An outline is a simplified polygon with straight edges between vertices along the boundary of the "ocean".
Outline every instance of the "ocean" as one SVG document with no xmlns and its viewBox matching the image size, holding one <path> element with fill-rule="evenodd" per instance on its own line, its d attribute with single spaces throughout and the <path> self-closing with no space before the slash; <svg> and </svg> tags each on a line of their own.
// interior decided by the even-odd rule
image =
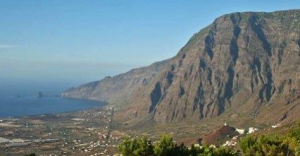
<svg viewBox="0 0 300 156">
<path fill-rule="evenodd" d="M 59 113 L 77 111 L 89 109 L 102 106 L 106 103 L 96 101 L 80 100 L 74 99 L 70 99 L 55 97 L 36 98 L 30 97 L 21 97 L 19 98 L 0 98 L 0 116 L 1 118 L 8 117 L 15 117 L 33 115 L 45 114 L 54 113 Z"/>
<path fill-rule="evenodd" d="M 97 107 L 101 107 L 106 104 L 103 102 L 85 100 L 69 99 L 56 97 L 55 95 L 59 95 L 63 91 L 72 86 L 69 84 L 64 85 L 60 84 L 54 84 L 40 83 L 40 84 L 32 82 L 30 83 L 26 83 L 20 83 L 16 84 L 8 83 L 2 83 L 0 86 L 0 118 L 11 117 L 15 117 L 35 115 L 54 113 L 59 113 L 76 111 L 85 110 Z M 38 92 L 42 92 L 46 97 L 40 98 L 36 98 L 34 97 Z"/>
</svg>

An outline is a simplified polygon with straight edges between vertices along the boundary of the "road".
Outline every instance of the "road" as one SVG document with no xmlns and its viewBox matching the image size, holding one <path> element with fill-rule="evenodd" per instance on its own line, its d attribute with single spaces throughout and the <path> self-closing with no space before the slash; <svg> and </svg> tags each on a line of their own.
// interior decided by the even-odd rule
<svg viewBox="0 0 300 156">
<path fill-rule="evenodd" d="M 109 121 L 109 126 L 108 133 L 106 139 L 106 143 L 108 143 L 108 141 L 109 141 L 112 129 L 113 119 L 114 115 L 114 111 L 115 107 L 112 108 L 112 109 L 110 123 Z"/>
</svg>

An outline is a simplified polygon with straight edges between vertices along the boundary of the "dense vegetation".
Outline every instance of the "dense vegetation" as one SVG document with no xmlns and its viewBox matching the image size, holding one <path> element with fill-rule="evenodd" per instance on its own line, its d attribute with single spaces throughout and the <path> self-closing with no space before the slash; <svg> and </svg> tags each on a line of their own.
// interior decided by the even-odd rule
<svg viewBox="0 0 300 156">
<path fill-rule="evenodd" d="M 240 140 L 239 145 L 242 151 L 245 155 L 252 155 L 273 156 L 277 155 L 284 156 L 296 156 L 300 155 L 300 125 L 297 126 L 297 127 L 293 129 L 285 135 L 273 135 L 275 134 L 256 136 L 248 136 Z"/>
<path fill-rule="evenodd" d="M 147 137 L 135 138 L 131 139 L 126 137 L 123 142 L 118 147 L 119 153 L 125 156 L 236 156 L 240 155 L 253 156 L 296 156 L 300 155 L 300 123 L 297 127 L 292 129 L 285 135 L 277 135 L 273 134 L 263 135 L 254 136 L 250 135 L 240 139 L 237 147 L 233 148 L 216 147 L 216 148 L 205 145 L 201 147 L 196 147 L 193 145 L 189 148 L 183 144 L 177 145 L 173 140 L 171 136 L 167 135 L 162 136 L 159 141 L 152 143 Z"/>
<path fill-rule="evenodd" d="M 174 143 L 172 138 L 168 135 L 164 135 L 160 138 L 161 139 L 153 144 L 152 143 L 147 137 L 137 138 L 132 139 L 126 138 L 125 139 L 122 144 L 121 143 L 118 147 L 119 152 L 124 156 L 190 156 L 188 155 L 195 156 L 205 156 L 209 155 L 213 156 L 217 155 L 228 156 L 232 156 L 237 155 L 236 151 L 235 151 L 231 149 L 221 148 L 216 148 L 207 146 L 201 147 L 203 148 L 192 146 L 191 148 L 187 148 L 184 144 L 178 145 Z"/>
</svg>

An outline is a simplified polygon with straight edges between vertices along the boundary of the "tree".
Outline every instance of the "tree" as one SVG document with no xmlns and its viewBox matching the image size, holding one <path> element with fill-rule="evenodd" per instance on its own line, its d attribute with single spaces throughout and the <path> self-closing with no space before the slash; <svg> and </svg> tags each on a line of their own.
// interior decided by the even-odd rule
<svg viewBox="0 0 300 156">
<path fill-rule="evenodd" d="M 143 156 L 154 156 L 154 150 L 153 150 L 154 148 L 150 140 L 148 139 L 146 138 L 148 137 L 143 136 L 142 138 L 138 140 L 138 148 L 135 152 L 138 154 L 136 155 Z"/>
<path fill-rule="evenodd" d="M 295 135 L 293 131 L 292 133 L 290 133 L 285 136 L 272 135 L 252 136 L 248 136 L 242 139 L 239 143 L 239 145 L 245 155 L 261 155 L 268 156 L 279 155 L 290 156 L 299 155 L 300 153 L 299 148 L 300 146 L 299 141 L 296 136 L 299 134 Z"/>
<path fill-rule="evenodd" d="M 131 139 L 127 137 L 124 139 L 123 143 L 118 146 L 118 149 L 121 154 L 125 156 L 152 156 L 154 155 L 153 146 L 150 140 L 146 139 L 148 138 L 143 136 L 141 139 L 135 139 L 137 138 Z"/>
<path fill-rule="evenodd" d="M 118 146 L 118 148 L 119 152 L 125 156 L 136 156 L 136 152 L 135 152 L 138 148 L 138 143 L 136 139 L 131 139 L 130 141 L 130 138 L 126 137 L 123 142 L 123 143 Z"/>
<path fill-rule="evenodd" d="M 123 155 L 126 156 L 233 156 L 237 155 L 236 152 L 230 149 L 209 147 L 209 146 L 198 147 L 192 146 L 189 150 L 183 143 L 179 145 L 178 145 L 174 142 L 171 136 L 167 135 L 162 135 L 159 140 L 159 141 L 156 142 L 154 146 L 152 144 L 150 140 L 145 137 L 130 139 L 128 137 L 124 139 L 123 143 L 121 143 L 118 147 L 119 152 Z"/>
<path fill-rule="evenodd" d="M 157 155 L 162 156 L 166 156 L 170 155 L 172 150 L 174 149 L 175 145 L 171 136 L 167 135 L 162 135 L 159 141 L 155 144 L 154 153 Z"/>
</svg>

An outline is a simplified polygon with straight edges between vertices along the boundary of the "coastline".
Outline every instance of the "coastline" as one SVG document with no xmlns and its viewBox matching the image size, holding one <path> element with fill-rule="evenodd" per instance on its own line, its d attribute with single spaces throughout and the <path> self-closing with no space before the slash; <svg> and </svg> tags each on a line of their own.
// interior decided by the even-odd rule
<svg viewBox="0 0 300 156">
<path fill-rule="evenodd" d="M 115 130 L 111 129 L 116 127 L 112 120 L 112 107 L 107 107 L 107 104 L 100 107 L 84 110 L 60 113 L 50 113 L 46 114 L 25 116 L 9 118 L 0 118 L 0 154 L 23 155 L 27 153 L 35 153 L 39 155 L 52 154 L 56 154 L 60 155 L 64 154 L 71 155 L 82 155 L 82 150 L 84 151 L 88 149 L 93 150 L 99 153 L 103 153 L 105 151 L 110 154 L 115 153 L 117 145 L 122 138 L 128 134 Z"/>
<path fill-rule="evenodd" d="M 68 113 L 91 109 L 95 108 L 99 108 L 108 105 L 108 103 L 100 101 L 95 101 L 80 99 L 75 99 L 59 97 L 47 97 L 43 98 L 10 98 L 0 99 L 1 100 L 0 109 L 0 119 L 3 118 L 20 118 L 26 116 L 30 116 L 50 114 Z"/>
</svg>

